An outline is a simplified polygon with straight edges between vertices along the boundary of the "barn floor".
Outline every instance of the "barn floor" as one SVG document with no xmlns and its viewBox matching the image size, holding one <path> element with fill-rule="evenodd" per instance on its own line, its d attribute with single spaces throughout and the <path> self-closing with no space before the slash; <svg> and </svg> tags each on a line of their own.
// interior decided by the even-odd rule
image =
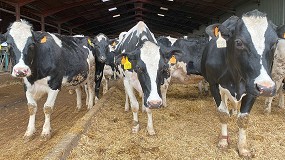
<svg viewBox="0 0 285 160">
<path fill-rule="evenodd" d="M 77 147 L 73 149 L 68 159 L 121 159 L 125 160 L 130 159 L 164 159 L 162 160 L 178 159 L 239 159 L 237 148 L 237 133 L 236 116 L 232 117 L 229 125 L 230 145 L 227 150 L 219 150 L 216 146 L 220 132 L 220 128 L 213 99 L 209 96 L 199 95 L 196 84 L 172 84 L 167 95 L 168 108 L 153 110 L 154 127 L 157 134 L 154 136 L 149 136 L 146 131 L 147 115 L 140 112 L 139 117 L 141 129 L 138 134 L 131 134 L 132 112 L 124 112 L 124 91 L 121 83 L 118 83 L 103 98 L 107 98 L 108 103 L 105 103 L 98 114 L 92 119 L 90 128 L 82 137 Z M 274 106 L 271 115 L 264 115 L 263 110 L 264 98 L 259 98 L 256 102 L 252 111 L 248 133 L 248 143 L 250 148 L 256 159 L 284 159 L 285 153 L 285 127 L 284 123 L 285 119 L 285 111 Z M 272 105 L 276 106 L 277 101 L 275 100 Z"/>
<path fill-rule="evenodd" d="M 0 126 L 0 159 L 11 159 L 15 160 L 30 159 L 42 159 L 57 143 L 68 131 L 75 123 L 79 119 L 88 111 L 84 106 L 81 112 L 75 112 L 76 100 L 75 95 L 70 95 L 66 89 L 64 89 L 59 93 L 58 98 L 56 102 L 54 111 L 52 115 L 51 125 L 53 130 L 52 134 L 52 138 L 48 141 L 40 141 L 40 135 L 41 131 L 44 120 L 44 116 L 42 107 L 46 98 L 41 99 L 38 105 L 38 109 L 36 117 L 36 128 L 37 130 L 33 140 L 25 143 L 22 137 L 24 135 L 27 125 L 29 116 L 24 93 L 23 86 L 20 81 L 12 80 L 5 75 L 1 75 L 0 80 Z"/>
</svg>

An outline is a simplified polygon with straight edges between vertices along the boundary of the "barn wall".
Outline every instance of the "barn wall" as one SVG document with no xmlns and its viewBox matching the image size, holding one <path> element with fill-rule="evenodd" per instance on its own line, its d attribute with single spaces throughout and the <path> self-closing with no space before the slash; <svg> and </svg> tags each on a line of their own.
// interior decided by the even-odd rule
<svg viewBox="0 0 285 160">
<path fill-rule="evenodd" d="M 284 24 L 285 22 L 285 0 L 260 0 L 260 4 L 258 5 L 259 4 L 255 1 L 249 1 L 238 7 L 237 7 L 236 11 L 236 15 L 238 16 L 242 16 L 243 13 L 250 11 L 254 9 L 257 9 L 263 12 L 267 13 L 268 18 L 275 24 L 278 26 Z M 199 30 L 194 30 L 193 33 L 188 36 L 193 36 L 193 35 L 198 36 L 196 35 L 201 36 L 205 34 L 205 28 L 207 27 L 203 25 L 199 27 Z M 224 21 L 229 17 L 233 15 L 231 14 L 225 14 L 221 16 L 219 21 L 220 23 Z"/>
</svg>

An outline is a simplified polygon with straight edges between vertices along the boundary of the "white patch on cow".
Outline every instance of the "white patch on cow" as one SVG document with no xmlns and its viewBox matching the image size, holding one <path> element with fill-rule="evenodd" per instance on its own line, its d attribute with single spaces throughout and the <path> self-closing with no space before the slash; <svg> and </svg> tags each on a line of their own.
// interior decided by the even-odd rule
<svg viewBox="0 0 285 160">
<path fill-rule="evenodd" d="M 58 37 L 51 33 L 47 33 L 51 35 L 55 42 L 59 47 L 62 47 L 62 42 Z"/>
<path fill-rule="evenodd" d="M 121 52 L 124 53 L 125 53 L 126 50 L 125 49 Z"/>
<path fill-rule="evenodd" d="M 89 67 L 94 63 L 95 59 L 92 52 L 87 46 L 83 46 L 83 48 L 87 49 L 89 54 L 88 55 L 87 62 L 89 65 Z"/>
<path fill-rule="evenodd" d="M 147 27 L 145 23 L 141 21 L 140 20 L 137 24 L 126 33 L 124 34 L 122 39 L 120 41 L 120 36 L 119 39 L 119 43 L 122 44 L 124 43 L 127 38 L 127 37 L 131 36 L 133 36 L 133 32 L 134 34 L 136 30 L 136 34 L 135 36 L 139 37 L 142 33 L 143 32 L 147 32 L 148 27 Z M 155 42 L 156 43 L 157 43 L 156 38 L 155 38 L 153 33 L 150 33 L 152 37 Z M 130 37 L 130 39 L 134 39 L 131 37 Z"/>
<path fill-rule="evenodd" d="M 78 37 L 81 38 L 86 37 L 83 35 L 73 35 L 75 36 L 71 36 L 76 38 Z"/>
<path fill-rule="evenodd" d="M 262 58 L 265 47 L 265 33 L 268 26 L 267 18 L 265 17 L 259 17 L 252 16 L 248 17 L 242 17 L 242 19 L 248 31 L 251 36 L 253 44 L 257 52 L 260 56 L 260 65 L 261 63 L 260 75 L 255 79 L 254 83 L 257 84 L 258 84 L 265 81 L 269 82 L 271 86 L 274 86 L 274 83 L 270 77 L 267 73 L 262 63 Z"/>
<path fill-rule="evenodd" d="M 165 37 L 171 42 L 171 46 L 178 40 L 175 38 L 170 37 L 170 36 Z"/>
<path fill-rule="evenodd" d="M 161 99 L 158 94 L 157 89 L 157 84 L 156 82 L 157 74 L 159 66 L 160 54 L 159 50 L 160 48 L 156 45 L 153 43 L 149 41 L 146 41 L 141 49 L 141 58 L 144 63 L 145 63 L 146 67 L 146 69 L 150 78 L 151 87 L 151 91 L 147 101 L 156 100 L 160 100 L 161 102 Z"/>
<path fill-rule="evenodd" d="M 127 32 L 121 32 L 119 35 L 119 42 L 121 42 L 125 36 Z"/>
<path fill-rule="evenodd" d="M 68 79 L 67 75 L 66 77 L 65 75 L 62 80 L 62 84 L 66 84 Z"/>
<path fill-rule="evenodd" d="M 240 99 L 237 99 L 236 96 L 237 95 L 235 92 L 235 97 L 233 97 L 228 89 L 224 88 L 220 85 L 219 86 L 220 94 L 225 94 L 229 100 L 233 103 L 234 103 L 234 106 L 238 106 L 237 105 L 242 99 L 246 94 L 245 93 L 243 94 L 242 95 Z"/>
<path fill-rule="evenodd" d="M 26 44 L 29 37 L 32 37 L 31 27 L 26 21 L 22 20 L 19 22 L 15 22 L 11 25 L 9 33 L 12 37 L 15 43 L 15 44 L 21 53 L 21 55 Z M 21 58 L 22 60 L 22 55 Z"/>
<path fill-rule="evenodd" d="M 32 102 L 34 101 L 33 99 L 37 100 L 38 99 L 39 99 L 45 94 L 49 92 L 50 88 L 48 85 L 48 81 L 50 80 L 50 76 L 49 76 L 47 77 L 46 77 L 42 79 L 35 81 L 33 85 L 26 79 L 28 78 L 23 78 L 25 84 L 27 88 L 27 92 L 28 92 L 33 96 L 31 97 L 27 97 L 28 102 Z"/>
<path fill-rule="evenodd" d="M 105 35 L 101 34 L 97 36 L 96 37 L 98 41 L 99 42 L 104 39 L 106 40 L 107 38 Z"/>
<path fill-rule="evenodd" d="M 141 40 L 148 40 L 146 36 L 144 34 L 141 38 Z"/>
</svg>

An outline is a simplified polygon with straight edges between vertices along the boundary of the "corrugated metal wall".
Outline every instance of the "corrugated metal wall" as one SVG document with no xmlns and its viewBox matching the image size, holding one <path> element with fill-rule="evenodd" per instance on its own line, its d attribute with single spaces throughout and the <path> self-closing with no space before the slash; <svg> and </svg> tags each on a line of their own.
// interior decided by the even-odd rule
<svg viewBox="0 0 285 160">
<path fill-rule="evenodd" d="M 268 17 L 272 22 L 278 26 L 284 24 L 285 24 L 285 0 L 260 0 L 260 4 L 258 5 L 257 1 L 256 1 L 251 0 L 246 3 L 240 6 L 236 9 L 236 14 L 237 16 L 241 16 L 242 14 L 252 10 L 257 9 L 263 12 L 267 13 Z M 204 31 L 204 30 L 206 26 L 201 26 L 200 29 L 193 32 L 194 35 L 203 35 Z M 227 19 L 229 17 L 233 15 L 231 14 L 225 14 L 220 17 L 220 21 L 219 22 L 221 23 Z"/>
</svg>

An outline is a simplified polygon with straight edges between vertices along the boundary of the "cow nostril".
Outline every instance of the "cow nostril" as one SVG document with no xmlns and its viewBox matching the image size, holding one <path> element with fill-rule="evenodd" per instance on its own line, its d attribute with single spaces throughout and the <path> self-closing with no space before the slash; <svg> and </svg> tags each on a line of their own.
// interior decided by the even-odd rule
<svg viewBox="0 0 285 160">
<path fill-rule="evenodd" d="M 265 87 L 261 85 L 257 84 L 256 83 L 256 87 L 260 94 L 262 94 L 264 90 Z"/>
</svg>

